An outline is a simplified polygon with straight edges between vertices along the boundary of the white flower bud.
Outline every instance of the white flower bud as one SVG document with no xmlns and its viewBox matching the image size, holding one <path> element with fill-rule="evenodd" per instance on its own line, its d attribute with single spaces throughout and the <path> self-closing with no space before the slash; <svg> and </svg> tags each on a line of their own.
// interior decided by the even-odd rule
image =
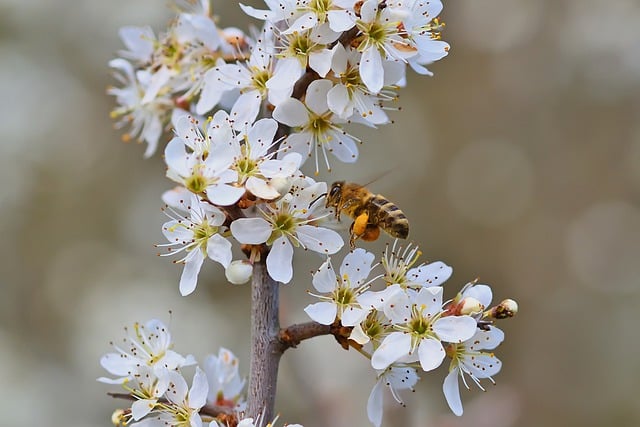
<svg viewBox="0 0 640 427">
<path fill-rule="evenodd" d="M 281 197 L 289 192 L 291 188 L 293 180 L 289 177 L 275 177 L 270 180 L 270 184 L 281 196 Z"/>
<path fill-rule="evenodd" d="M 460 309 L 460 314 L 465 315 L 469 315 L 473 313 L 478 313 L 483 311 L 485 307 L 479 300 L 473 297 L 466 297 L 459 303 Z"/>
<path fill-rule="evenodd" d="M 225 275 L 227 279 L 230 283 L 238 285 L 247 283 L 252 275 L 252 265 L 249 261 L 243 260 L 235 260 L 230 263 L 229 267 L 227 267 L 225 271 Z"/>
</svg>

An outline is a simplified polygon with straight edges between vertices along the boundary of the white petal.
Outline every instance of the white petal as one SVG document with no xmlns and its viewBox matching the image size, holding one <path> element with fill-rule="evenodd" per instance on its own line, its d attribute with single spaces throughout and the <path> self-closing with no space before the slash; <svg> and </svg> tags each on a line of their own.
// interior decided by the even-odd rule
<svg viewBox="0 0 640 427">
<path fill-rule="evenodd" d="M 348 306 L 344 311 L 341 317 L 341 324 L 348 327 L 357 325 L 365 319 L 369 312 L 369 311 L 362 308 L 352 306 Z"/>
<path fill-rule="evenodd" d="M 365 333 L 360 324 L 357 324 L 353 329 L 349 337 L 349 339 L 350 339 L 362 345 L 363 345 L 370 341 L 370 340 L 369 336 Z"/>
<path fill-rule="evenodd" d="M 307 132 L 303 132 L 299 133 L 291 133 L 283 143 L 286 147 L 282 153 L 297 153 L 301 155 L 303 163 L 311 156 L 313 145 L 313 138 L 311 134 Z"/>
<path fill-rule="evenodd" d="M 470 338 L 475 334 L 477 327 L 477 323 L 475 319 L 470 316 L 451 316 L 441 317 L 433 323 L 433 330 L 441 340 L 454 343 L 465 341 Z"/>
<path fill-rule="evenodd" d="M 328 111 L 327 98 L 328 91 L 334 86 L 331 81 L 324 79 L 320 79 L 312 82 L 309 86 L 306 93 L 305 103 L 310 110 L 319 115 L 323 114 Z"/>
<path fill-rule="evenodd" d="M 230 226 L 232 234 L 241 244 L 260 244 L 266 242 L 272 233 L 272 229 L 270 224 L 262 218 L 240 218 L 233 221 Z"/>
<path fill-rule="evenodd" d="M 281 59 L 277 62 L 272 76 L 266 83 L 267 88 L 271 91 L 291 90 L 297 80 L 301 77 L 304 72 L 304 69 L 299 60 L 295 58 Z"/>
<path fill-rule="evenodd" d="M 237 130 L 242 130 L 244 129 L 254 122 L 257 116 L 261 105 L 262 99 L 260 92 L 258 90 L 254 90 L 241 94 L 240 96 L 236 101 L 230 113 L 230 117 L 233 121 L 233 127 Z"/>
<path fill-rule="evenodd" d="M 278 123 L 272 119 L 261 119 L 254 123 L 254 125 L 250 128 L 247 136 L 249 144 L 251 148 L 251 158 L 256 159 L 260 158 L 266 155 L 269 147 L 272 143 L 274 137 L 278 127 Z"/>
<path fill-rule="evenodd" d="M 492 353 L 482 353 L 474 355 L 472 360 L 465 359 L 465 366 L 478 378 L 487 378 L 496 375 L 501 370 L 502 362 Z"/>
<path fill-rule="evenodd" d="M 232 258 L 232 244 L 225 238 L 218 234 L 215 234 L 208 240 L 207 245 L 207 254 L 209 258 L 219 263 L 226 268 L 228 267 L 231 262 Z"/>
<path fill-rule="evenodd" d="M 383 307 L 384 314 L 395 324 L 402 324 L 408 322 L 411 316 L 411 310 L 412 304 L 409 295 L 404 291 L 399 286 L 392 291 L 387 291 L 391 294 L 387 297 Z"/>
<path fill-rule="evenodd" d="M 393 332 L 387 336 L 373 354 L 371 360 L 371 364 L 374 369 L 385 369 L 391 364 L 404 356 L 408 355 L 411 349 L 411 334 L 400 332 Z"/>
<path fill-rule="evenodd" d="M 206 191 L 208 199 L 213 203 L 222 206 L 229 206 L 235 204 L 244 194 L 246 190 L 242 187 L 237 187 L 224 184 L 219 185 L 215 185 L 207 187 Z"/>
<path fill-rule="evenodd" d="M 102 356 L 100 360 L 100 365 L 111 374 L 118 376 L 128 376 L 131 371 L 132 364 L 135 363 L 128 358 L 124 358 L 121 354 L 117 353 L 109 353 Z M 122 381 L 118 381 L 119 384 Z"/>
<path fill-rule="evenodd" d="M 319 76 L 323 78 L 327 75 L 331 68 L 331 60 L 333 51 L 328 49 L 323 49 L 317 52 L 312 52 L 309 56 L 309 64 L 310 68 L 317 72 Z"/>
<path fill-rule="evenodd" d="M 292 279 L 293 273 L 292 264 L 293 252 L 293 248 L 288 239 L 284 237 L 276 239 L 267 257 L 267 269 L 270 276 L 275 280 L 286 284 Z"/>
<path fill-rule="evenodd" d="M 443 291 L 442 287 L 429 287 L 425 288 L 421 288 L 415 298 L 415 303 L 418 305 L 424 305 L 425 309 L 423 313 L 429 317 L 431 317 L 442 310 L 442 301 Z"/>
<path fill-rule="evenodd" d="M 249 177 L 245 185 L 246 189 L 254 195 L 262 199 L 266 200 L 270 200 L 278 198 L 281 194 L 267 182 L 263 179 L 255 177 Z"/>
<path fill-rule="evenodd" d="M 308 305 L 304 310 L 309 316 L 313 320 L 321 324 L 325 325 L 329 325 L 333 323 L 336 318 L 337 311 L 337 307 L 334 303 L 326 302 L 320 302 Z"/>
<path fill-rule="evenodd" d="M 277 105 L 271 116 L 279 122 L 291 127 L 301 126 L 307 123 L 309 119 L 309 116 L 306 108 L 303 103 L 298 100 L 293 98 L 290 98 Z"/>
<path fill-rule="evenodd" d="M 336 232 L 326 228 L 308 225 L 300 225 L 296 230 L 298 238 L 305 247 L 318 253 L 333 254 L 340 250 L 344 244 L 342 237 Z"/>
<path fill-rule="evenodd" d="M 132 403 L 131 408 L 131 414 L 134 420 L 137 421 L 147 415 L 153 408 L 158 401 L 155 399 L 141 399 Z"/>
<path fill-rule="evenodd" d="M 175 403 L 181 405 L 186 398 L 188 391 L 188 386 L 186 382 L 181 373 L 174 371 L 170 371 L 166 374 L 172 384 L 172 392 L 164 394 L 165 396 L 170 402 Z"/>
<path fill-rule="evenodd" d="M 331 131 L 332 137 L 328 144 L 330 151 L 337 159 L 345 163 L 352 163 L 358 160 L 358 150 L 357 145 L 352 138 L 338 131 Z"/>
<path fill-rule="evenodd" d="M 338 283 L 335 272 L 333 269 L 329 258 L 318 268 L 318 271 L 313 274 L 312 284 L 316 290 L 322 293 L 330 293 L 336 288 Z"/>
<path fill-rule="evenodd" d="M 491 288 L 487 285 L 477 284 L 466 289 L 463 293 L 463 297 L 471 297 L 475 298 L 485 307 L 489 307 L 491 303 L 492 299 L 492 292 Z"/>
<path fill-rule="evenodd" d="M 286 30 L 281 33 L 286 34 L 291 34 L 295 32 L 301 33 L 306 31 L 311 28 L 317 25 L 318 21 L 316 14 L 312 12 L 307 12 L 302 15 L 295 20 Z"/>
<path fill-rule="evenodd" d="M 340 32 L 347 31 L 355 25 L 355 17 L 350 11 L 346 10 L 330 10 L 327 12 L 327 16 L 329 23 L 330 27 L 333 31 Z"/>
<path fill-rule="evenodd" d="M 384 386 L 382 381 L 377 381 L 372 390 L 368 399 L 367 406 L 367 413 L 369 421 L 376 427 L 380 427 L 382 423 L 383 409 L 383 394 Z"/>
<path fill-rule="evenodd" d="M 363 82 L 372 93 L 375 94 L 379 93 L 383 86 L 384 79 L 384 75 L 382 67 L 382 59 L 379 51 L 376 48 L 372 47 L 367 49 L 363 52 L 359 67 L 360 75 Z"/>
<path fill-rule="evenodd" d="M 439 286 L 449 279 L 453 270 L 450 266 L 440 261 L 432 263 L 409 270 L 407 276 L 409 280 L 420 283 L 424 283 L 424 286 Z"/>
<path fill-rule="evenodd" d="M 364 284 L 371 270 L 371 265 L 376 257 L 371 253 L 361 248 L 357 248 L 344 257 L 340 270 L 341 277 L 347 276 L 352 288 L 358 287 Z"/>
<path fill-rule="evenodd" d="M 421 366 L 424 371 L 430 371 L 440 366 L 445 356 L 444 348 L 439 340 L 431 338 L 426 338 L 421 340 L 418 349 L 418 354 Z"/>
<path fill-rule="evenodd" d="M 206 374 L 198 367 L 196 367 L 196 372 L 195 372 L 191 388 L 188 395 L 189 407 L 194 409 L 203 407 L 205 404 L 208 391 L 208 384 Z"/>
<path fill-rule="evenodd" d="M 463 414 L 463 409 L 462 405 L 459 391 L 458 376 L 459 372 L 457 368 L 455 368 L 447 375 L 443 383 L 443 392 L 445 396 L 447 402 L 450 408 L 455 415 L 460 416 Z"/>
<path fill-rule="evenodd" d="M 183 142 L 180 138 L 176 137 L 169 141 L 169 142 L 165 148 L 164 154 L 166 163 L 169 169 L 174 171 L 181 176 L 187 176 L 191 173 L 188 162 L 188 156 L 185 150 L 185 146 Z"/>
<path fill-rule="evenodd" d="M 350 102 L 349 93 L 345 85 L 338 84 L 331 88 L 327 95 L 327 102 L 329 109 L 343 119 L 349 118 L 353 113 L 353 104 Z"/>
<path fill-rule="evenodd" d="M 194 291 L 196 287 L 198 275 L 204 260 L 204 256 L 199 248 L 196 248 L 185 262 L 183 272 L 181 276 L 179 287 L 181 295 L 184 296 L 188 295 Z"/>
<path fill-rule="evenodd" d="M 200 115 L 204 115 L 216 106 L 220 100 L 222 95 L 227 88 L 218 81 L 218 72 L 213 68 L 206 72 L 203 78 L 203 85 L 199 99 L 196 105 L 196 114 Z"/>
<path fill-rule="evenodd" d="M 361 20 L 365 22 L 371 22 L 376 19 L 376 15 L 378 8 L 378 0 L 368 0 L 361 6 L 361 10 L 360 12 L 361 16 Z"/>
</svg>

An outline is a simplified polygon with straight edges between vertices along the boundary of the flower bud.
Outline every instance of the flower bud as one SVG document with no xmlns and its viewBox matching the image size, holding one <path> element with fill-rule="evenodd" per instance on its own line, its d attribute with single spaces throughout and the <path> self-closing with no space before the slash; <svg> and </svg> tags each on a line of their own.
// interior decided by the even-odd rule
<svg viewBox="0 0 640 427">
<path fill-rule="evenodd" d="M 274 177 L 269 182 L 272 187 L 282 196 L 288 193 L 291 188 L 292 184 L 292 179 L 289 177 Z"/>
<path fill-rule="evenodd" d="M 249 261 L 243 260 L 235 260 L 227 267 L 225 271 L 225 275 L 227 279 L 230 283 L 238 285 L 243 284 L 248 282 L 252 275 L 252 265 Z"/>
<path fill-rule="evenodd" d="M 505 299 L 498 305 L 490 309 L 488 314 L 490 318 L 499 319 L 503 319 L 507 318 L 514 317 L 518 310 L 518 306 L 515 300 L 509 299 Z"/>
<path fill-rule="evenodd" d="M 473 297 L 465 297 L 459 304 L 459 313 L 462 315 L 469 315 L 473 313 L 479 313 L 483 311 L 485 307 L 479 300 Z"/>
</svg>

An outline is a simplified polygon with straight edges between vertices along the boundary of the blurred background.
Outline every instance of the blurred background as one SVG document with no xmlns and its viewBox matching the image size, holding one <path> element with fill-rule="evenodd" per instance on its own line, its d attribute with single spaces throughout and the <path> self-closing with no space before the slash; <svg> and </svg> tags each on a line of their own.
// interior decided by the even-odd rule
<svg viewBox="0 0 640 427">
<path fill-rule="evenodd" d="M 369 187 L 396 202 L 411 220 L 411 239 L 422 247 L 425 260 L 442 260 L 454 267 L 454 276 L 445 286 L 445 295 L 451 298 L 464 283 L 477 277 L 493 286 L 495 301 L 510 297 L 519 301 L 520 315 L 501 324 L 508 338 L 496 352 L 505 365 L 488 392 L 463 392 L 464 417 L 451 416 L 441 391 L 445 369 L 424 375 L 415 394 L 406 395 L 407 409 L 389 401 L 385 426 L 494 427 L 640 425 L 640 403 L 637 396 L 640 309 L 640 4 L 635 0 L 596 1 L 459 0 L 445 5 L 446 39 L 452 46 L 450 56 L 433 66 L 433 79 L 410 74 L 408 88 L 400 92 L 402 111 L 392 115 L 396 123 L 370 133 L 354 128 L 366 141 L 357 167 L 338 167 L 326 180 L 376 181 Z M 159 317 L 172 327 L 177 351 L 203 357 L 224 345 L 239 355 L 243 372 L 248 371 L 249 288 L 224 284 L 222 269 L 212 263 L 205 266 L 196 293 L 183 299 L 178 292 L 179 267 L 156 255 L 155 243 L 162 242 L 161 193 L 170 187 L 160 155 L 144 161 L 142 145 L 123 144 L 108 115 L 116 102 L 104 92 L 114 82 L 106 64 L 123 47 L 116 34 L 120 25 L 148 25 L 161 32 L 171 15 L 165 0 L 57 1 L 1 0 L 0 5 L 0 91 L 4 100 L 0 117 L 0 239 L 0 403 L 3 426 L 109 426 L 111 411 L 123 404 L 104 395 L 116 389 L 94 381 L 104 373 L 97 362 L 129 323 Z M 284 421 L 304 423 L 305 427 L 367 426 L 366 400 L 375 381 L 367 361 L 354 352 L 345 352 L 329 337 L 321 337 L 284 354 L 277 405 Z M 319 266 L 321 258 L 300 256 L 294 283 L 282 289 L 282 324 L 308 320 L 301 309 L 313 300 L 304 293 L 310 286 L 310 270 Z M 214 7 L 222 25 L 246 28 L 248 21 L 233 2 L 217 1 Z M 366 247 L 380 254 L 387 238 Z"/>
</svg>

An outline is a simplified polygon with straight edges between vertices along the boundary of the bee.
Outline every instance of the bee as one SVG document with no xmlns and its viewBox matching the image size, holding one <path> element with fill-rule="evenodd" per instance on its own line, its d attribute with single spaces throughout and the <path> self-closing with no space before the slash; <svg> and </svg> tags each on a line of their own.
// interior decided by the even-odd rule
<svg viewBox="0 0 640 427">
<path fill-rule="evenodd" d="M 330 190 L 326 195 L 325 207 L 334 207 L 336 219 L 340 221 L 340 215 L 344 212 L 354 220 L 350 227 L 350 242 L 351 248 L 355 248 L 355 240 L 374 241 L 379 237 L 380 227 L 391 236 L 403 239 L 408 238 L 409 228 L 409 222 L 403 212 L 394 204 L 381 195 L 375 195 L 364 186 L 354 183 L 347 183 L 343 180 L 332 183 Z"/>
</svg>

